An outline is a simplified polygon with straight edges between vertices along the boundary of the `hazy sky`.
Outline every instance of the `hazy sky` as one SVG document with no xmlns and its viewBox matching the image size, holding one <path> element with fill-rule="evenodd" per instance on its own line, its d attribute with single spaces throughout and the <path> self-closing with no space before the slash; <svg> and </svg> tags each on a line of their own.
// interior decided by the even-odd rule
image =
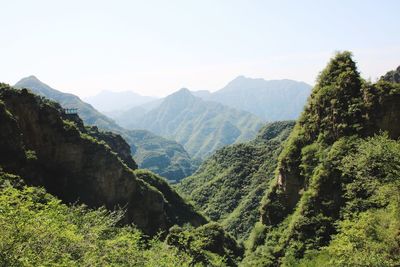
<svg viewBox="0 0 400 267">
<path fill-rule="evenodd" d="M 352 50 L 364 77 L 374 80 L 387 71 L 400 65 L 400 1 L 370 1 L 364 0 L 322 1 L 276 1 L 192 0 L 92 1 L 53 1 L 37 1 L 0 0 L 0 81 L 13 84 L 21 78 L 32 74 L 56 89 L 84 96 L 93 95 L 104 89 L 116 91 L 130 90 L 147 95 L 165 95 L 182 87 L 197 90 L 203 89 L 214 90 L 219 89 L 238 75 L 271 79 L 287 78 L 304 81 L 313 84 L 317 75 L 336 50 Z"/>
</svg>

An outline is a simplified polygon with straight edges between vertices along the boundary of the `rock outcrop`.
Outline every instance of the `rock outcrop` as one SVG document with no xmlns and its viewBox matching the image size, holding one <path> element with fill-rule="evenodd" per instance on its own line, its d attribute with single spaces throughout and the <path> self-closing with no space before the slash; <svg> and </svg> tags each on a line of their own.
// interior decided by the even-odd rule
<svg viewBox="0 0 400 267">
<path fill-rule="evenodd" d="M 66 120 L 61 108 L 58 104 L 34 95 L 26 90 L 15 90 L 4 84 L 0 85 L 0 98 L 2 102 L 0 106 L 1 131 L 0 155 L 0 165 L 6 171 L 15 173 L 22 176 L 29 184 L 45 187 L 48 192 L 55 195 L 67 203 L 81 202 L 91 207 L 104 206 L 109 209 L 124 208 L 126 212 L 123 223 L 134 223 L 147 234 L 153 234 L 160 230 L 165 230 L 179 221 L 179 211 L 184 211 L 193 215 L 192 224 L 199 225 L 205 222 L 204 218 L 196 213 L 192 208 L 183 201 L 175 210 L 167 209 L 168 203 L 168 198 L 156 188 L 136 176 L 130 167 L 135 168 L 136 164 L 128 155 L 126 144 L 121 137 L 100 133 L 92 128 L 84 130 L 75 120 Z"/>
</svg>

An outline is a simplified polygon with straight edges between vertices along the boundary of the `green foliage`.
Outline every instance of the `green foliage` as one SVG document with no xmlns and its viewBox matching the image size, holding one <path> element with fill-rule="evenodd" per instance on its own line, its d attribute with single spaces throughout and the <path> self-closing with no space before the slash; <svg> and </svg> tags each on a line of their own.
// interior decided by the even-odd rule
<svg viewBox="0 0 400 267">
<path fill-rule="evenodd" d="M 26 150 L 25 152 L 27 160 L 37 160 L 37 156 L 35 151 L 33 150 Z"/>
<path fill-rule="evenodd" d="M 387 81 L 393 83 L 400 83 L 400 66 L 395 70 L 390 71 L 383 76 L 382 75 L 381 80 Z"/>
<path fill-rule="evenodd" d="M 188 203 L 178 194 L 173 190 L 165 180 L 165 179 L 147 170 L 138 169 L 134 171 L 134 174 L 140 179 L 144 181 L 161 192 L 166 201 L 165 205 L 165 209 L 169 220 L 171 224 L 183 225 L 184 224 L 190 223 L 195 226 L 198 226 L 206 223 L 207 221 L 202 215 L 197 212 L 193 206 Z"/>
<path fill-rule="evenodd" d="M 387 135 L 381 135 L 358 142 L 356 151 L 346 156 L 342 161 L 342 170 L 345 177 L 344 182 L 346 204 L 342 210 L 342 220 L 337 224 L 338 232 L 327 247 L 322 248 L 321 251 L 310 253 L 300 263 L 305 266 L 309 263 L 318 262 L 325 258 L 325 266 L 396 266 L 400 264 L 400 248 L 399 244 L 400 216 L 400 143 L 387 138 Z"/>
<path fill-rule="evenodd" d="M 134 226 L 117 227 L 116 225 L 123 215 L 121 211 L 110 212 L 103 208 L 91 210 L 83 206 L 74 206 L 68 207 L 42 189 L 20 185 L 15 187 L 16 177 L 5 173 L 0 173 L 0 266 L 141 266 L 188 266 L 193 259 L 190 255 L 155 238 L 149 241 Z"/>
<path fill-rule="evenodd" d="M 0 165 L 5 171 L 19 175 L 30 184 L 43 186 L 50 193 L 58 197 L 66 203 L 84 203 L 92 208 L 102 206 L 112 210 L 119 206 L 126 207 L 127 211 L 124 218 L 123 223 L 135 223 L 139 229 L 150 235 L 154 235 L 160 230 L 166 230 L 174 224 L 190 223 L 197 226 L 206 222 L 205 218 L 200 215 L 160 178 L 150 173 L 146 176 L 158 178 L 148 180 L 157 182 L 145 182 L 143 178 L 145 172 L 138 172 L 139 178 L 125 163 L 125 159 L 130 157 L 129 147 L 120 136 L 109 133 L 101 133 L 93 127 L 85 127 L 78 117 L 68 119 L 54 107 L 26 90 L 17 90 L 5 86 L 0 92 L 0 98 L 5 104 L 0 106 L 0 123 L 2 127 L 0 134 Z"/>
<path fill-rule="evenodd" d="M 265 226 L 265 232 L 255 229 L 250 244 L 251 250 L 244 261 L 244 265 L 275 266 L 395 266 L 398 262 L 398 216 L 393 215 L 398 213 L 399 191 L 400 147 L 398 141 L 391 140 L 399 137 L 400 129 L 398 121 L 399 115 L 400 88 L 398 84 L 381 80 L 374 84 L 369 84 L 361 79 L 349 52 L 337 53 L 321 73 L 304 112 L 292 132 L 280 156 L 275 179 L 265 196 L 261 208 L 262 222 Z M 383 130 L 388 133 L 371 138 L 365 138 Z M 257 248 L 260 239 L 265 239 Z"/>
<path fill-rule="evenodd" d="M 260 215 L 258 209 L 261 198 L 269 184 L 269 182 L 273 175 L 280 149 L 281 142 L 285 140 L 293 126 L 294 122 L 277 122 L 268 124 L 260 130 L 258 137 L 254 140 L 248 143 L 238 144 L 222 148 L 201 165 L 199 169 L 194 175 L 184 179 L 181 183 L 177 185 L 177 189 L 194 202 L 195 206 L 213 220 L 219 221 L 229 233 L 233 234 L 236 238 L 243 239 L 247 238 L 253 226 L 257 221 Z"/>
<path fill-rule="evenodd" d="M 176 227 L 171 228 L 169 234 L 166 239 L 167 243 L 178 248 L 179 250 L 187 253 L 192 256 L 193 260 L 189 263 L 191 264 L 201 263 L 208 266 L 220 266 L 224 265 L 233 266 L 237 265 L 243 254 L 243 248 L 239 246 L 233 238 L 226 233 L 221 226 L 216 223 L 210 223 L 197 228 L 188 227 L 184 228 Z"/>
</svg>

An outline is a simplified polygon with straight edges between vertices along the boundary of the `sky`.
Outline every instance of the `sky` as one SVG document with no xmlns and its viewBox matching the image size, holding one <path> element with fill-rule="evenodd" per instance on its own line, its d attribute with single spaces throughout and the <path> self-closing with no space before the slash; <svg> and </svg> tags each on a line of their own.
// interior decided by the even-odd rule
<svg viewBox="0 0 400 267">
<path fill-rule="evenodd" d="M 118 91 L 130 90 L 144 95 L 164 96 L 183 87 L 193 90 L 218 90 L 239 75 L 256 78 L 273 79 L 292 79 L 314 84 L 316 77 L 336 51 L 352 50 L 362 76 L 373 81 L 388 71 L 400 65 L 399 1 L 383 0 L 379 1 L 361 0 L 312 1 L 224 0 L 192 0 L 92 1 L 16 0 L 10 1 L 0 0 L 0 81 L 13 84 L 23 77 L 34 75 L 54 88 L 84 97 L 94 95 L 103 90 Z"/>
</svg>

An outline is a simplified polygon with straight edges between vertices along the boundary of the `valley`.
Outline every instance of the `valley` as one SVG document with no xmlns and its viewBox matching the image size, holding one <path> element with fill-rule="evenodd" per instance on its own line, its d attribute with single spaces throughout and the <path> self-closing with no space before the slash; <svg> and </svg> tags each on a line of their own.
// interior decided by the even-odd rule
<svg viewBox="0 0 400 267">
<path fill-rule="evenodd" d="M 1 264 L 19 265 L 21 252 L 33 263 L 60 263 L 59 256 L 65 257 L 62 264 L 83 265 L 132 264 L 157 266 L 155 254 L 162 254 L 165 266 L 190 266 L 194 263 L 203 266 L 338 266 L 345 264 L 367 266 L 396 266 L 399 262 L 398 252 L 400 152 L 399 135 L 400 67 L 383 75 L 375 84 L 361 78 L 350 52 L 344 51 L 336 54 L 321 73 L 299 119 L 265 123 L 255 115 L 197 97 L 195 92 L 182 89 L 164 99 L 139 120 L 126 129 L 75 96 L 57 91 L 32 76 L 21 80 L 13 87 L 2 83 L 0 87 L 0 119 L 2 130 L 0 134 L 0 223 L 4 226 L 0 232 L 3 237 L 0 248 L 8 247 L 8 254 L 1 254 Z M 150 130 L 164 136 L 175 137 L 182 145 L 154 134 Z M 103 242 L 117 245 L 118 249 L 110 247 L 101 252 Z M 78 108 L 78 114 L 65 113 L 65 108 Z M 45 229 L 36 224 L 38 219 L 50 228 Z M 99 253 L 106 253 L 107 258 L 92 258 Z M 33 257 L 35 248 L 43 252 Z M 30 244 L 21 243 L 27 235 Z M 89 239 L 93 246 L 80 240 Z M 147 130 L 140 130 L 140 125 L 146 125 Z M 201 131 L 208 133 L 199 138 Z M 30 227 L 21 221 L 34 225 Z"/>
</svg>

